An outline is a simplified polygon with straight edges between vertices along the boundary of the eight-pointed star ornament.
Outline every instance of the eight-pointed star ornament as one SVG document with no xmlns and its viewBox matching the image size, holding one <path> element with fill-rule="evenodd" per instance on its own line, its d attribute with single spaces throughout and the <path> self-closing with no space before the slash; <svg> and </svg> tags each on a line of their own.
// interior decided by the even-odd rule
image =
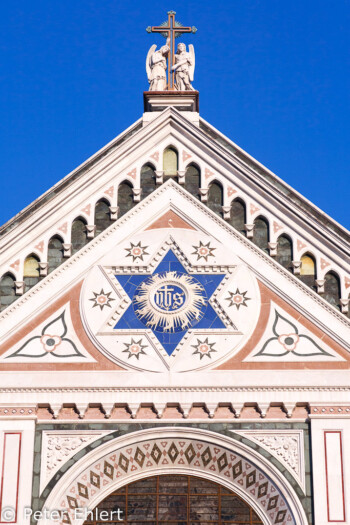
<svg viewBox="0 0 350 525">
<path fill-rule="evenodd" d="M 103 289 L 101 289 L 100 293 L 92 292 L 93 293 L 95 297 L 94 298 L 90 298 L 89 300 L 94 302 L 93 307 L 99 306 L 102 311 L 105 306 L 110 307 L 111 307 L 110 301 L 115 301 L 115 299 L 111 297 L 110 296 L 112 292 L 105 293 Z"/>
<path fill-rule="evenodd" d="M 235 292 L 227 292 L 229 293 L 229 297 L 224 298 L 229 302 L 229 307 L 234 306 L 232 305 L 236 306 L 237 310 L 239 310 L 240 306 L 244 306 L 248 307 L 247 302 L 248 301 L 252 299 L 248 297 L 246 297 L 247 291 L 243 292 L 240 292 L 238 288 L 237 288 Z"/>
<path fill-rule="evenodd" d="M 217 350 L 213 348 L 215 346 L 215 342 L 213 343 L 209 343 L 209 339 L 207 338 L 203 341 L 199 341 L 201 340 L 197 339 L 197 344 L 195 345 L 191 345 L 195 350 L 192 355 L 199 354 L 200 358 L 201 361 L 203 359 L 202 358 L 206 356 L 211 359 L 211 355 L 209 355 L 213 352 L 217 352 Z"/>
<path fill-rule="evenodd" d="M 142 349 L 147 348 L 147 345 L 142 345 L 142 338 L 138 341 L 133 340 L 132 338 L 130 343 L 124 343 L 125 347 L 127 348 L 123 350 L 123 353 L 128 353 L 128 359 L 129 359 L 133 356 L 135 356 L 138 361 L 140 357 L 142 354 L 146 355 L 146 352 Z"/>
</svg>

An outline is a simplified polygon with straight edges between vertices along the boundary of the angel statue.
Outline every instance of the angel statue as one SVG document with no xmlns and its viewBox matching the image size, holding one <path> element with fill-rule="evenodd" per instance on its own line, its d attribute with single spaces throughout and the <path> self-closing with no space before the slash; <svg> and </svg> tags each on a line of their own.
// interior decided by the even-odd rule
<svg viewBox="0 0 350 525">
<path fill-rule="evenodd" d="M 172 68 L 172 71 L 175 71 L 175 86 L 178 91 L 194 90 L 191 84 L 194 78 L 195 58 L 194 48 L 192 44 L 189 45 L 189 52 L 186 52 L 186 45 L 183 43 L 179 43 L 177 48 L 177 52 L 175 55 L 175 64 Z"/>
<path fill-rule="evenodd" d="M 146 60 L 146 68 L 148 79 L 150 86 L 149 91 L 162 91 L 166 90 L 167 82 L 166 76 L 167 62 L 167 57 L 169 53 L 170 49 L 169 44 L 169 39 L 167 39 L 166 44 L 156 51 L 157 45 L 155 44 L 149 49 Z"/>
</svg>

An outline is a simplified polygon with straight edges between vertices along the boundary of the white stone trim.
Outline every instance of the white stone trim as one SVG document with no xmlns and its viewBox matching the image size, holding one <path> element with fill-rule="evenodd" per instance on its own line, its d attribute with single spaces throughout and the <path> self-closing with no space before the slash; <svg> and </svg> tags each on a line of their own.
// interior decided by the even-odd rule
<svg viewBox="0 0 350 525">
<path fill-rule="evenodd" d="M 105 444 L 90 452 L 62 477 L 52 490 L 44 504 L 45 508 L 52 509 L 60 508 L 62 497 L 69 486 L 84 470 L 104 456 L 124 446 L 134 445 L 143 440 L 169 438 L 185 438 L 204 441 L 236 451 L 251 461 L 267 475 L 280 490 L 291 509 L 296 525 L 308 525 L 308 521 L 299 499 L 285 478 L 272 464 L 249 447 L 237 441 L 210 431 L 199 429 L 175 427 L 171 429 L 163 428 L 144 430 L 123 436 Z M 124 477 L 123 483 L 117 482 L 98 498 L 94 498 L 89 501 L 88 508 L 92 509 L 112 490 L 116 490 L 118 486 L 138 479 L 131 476 L 126 481 Z M 249 499 L 249 495 L 245 491 L 242 495 L 255 510 L 258 510 L 253 501 Z M 206 476 L 207 478 L 220 483 L 225 483 L 223 479 L 218 480 L 217 476 Z M 171 473 L 171 469 L 157 470 L 157 473 Z M 265 525 L 270 525 L 270 521 L 265 514 L 263 518 Z M 42 519 L 38 525 L 49 525 L 47 520 Z M 237 491 L 237 487 L 233 487 L 227 482 L 226 487 Z M 75 525 L 82 525 L 82 520 L 76 520 Z M 192 469 L 183 469 L 184 473 L 189 474 Z M 153 475 L 148 470 L 147 476 Z M 179 468 L 176 473 L 181 473 Z M 261 517 L 261 509 L 258 513 Z"/>
</svg>

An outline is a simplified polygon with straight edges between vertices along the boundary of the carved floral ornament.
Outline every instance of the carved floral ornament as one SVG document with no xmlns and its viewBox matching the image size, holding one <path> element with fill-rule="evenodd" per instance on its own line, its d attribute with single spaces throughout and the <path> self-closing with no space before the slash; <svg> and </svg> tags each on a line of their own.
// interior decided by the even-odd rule
<svg viewBox="0 0 350 525">
<path fill-rule="evenodd" d="M 267 450 L 285 466 L 305 491 L 305 475 L 304 452 L 304 435 L 303 430 L 266 430 L 240 430 L 232 431 L 260 445 Z"/>
<path fill-rule="evenodd" d="M 79 432 L 77 431 L 43 431 L 42 438 L 41 472 L 40 475 L 40 492 L 45 487 L 59 469 L 71 458 L 79 451 L 91 443 L 110 433 L 110 431 L 101 431 L 91 430 Z"/>
</svg>

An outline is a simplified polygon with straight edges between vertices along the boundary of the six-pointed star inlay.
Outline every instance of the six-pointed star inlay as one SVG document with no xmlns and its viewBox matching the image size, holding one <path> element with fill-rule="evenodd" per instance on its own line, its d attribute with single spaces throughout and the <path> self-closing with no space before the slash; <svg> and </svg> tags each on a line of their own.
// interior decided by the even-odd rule
<svg viewBox="0 0 350 525">
<path fill-rule="evenodd" d="M 116 330 L 121 329 L 138 330 L 143 333 L 146 329 L 151 330 L 168 354 L 171 355 L 189 329 L 201 330 L 206 329 L 226 329 L 225 325 L 218 314 L 209 301 L 215 291 L 225 276 L 224 274 L 191 274 L 185 269 L 172 250 L 169 250 L 151 275 L 115 275 L 117 279 L 132 302 L 114 327 Z"/>
</svg>

